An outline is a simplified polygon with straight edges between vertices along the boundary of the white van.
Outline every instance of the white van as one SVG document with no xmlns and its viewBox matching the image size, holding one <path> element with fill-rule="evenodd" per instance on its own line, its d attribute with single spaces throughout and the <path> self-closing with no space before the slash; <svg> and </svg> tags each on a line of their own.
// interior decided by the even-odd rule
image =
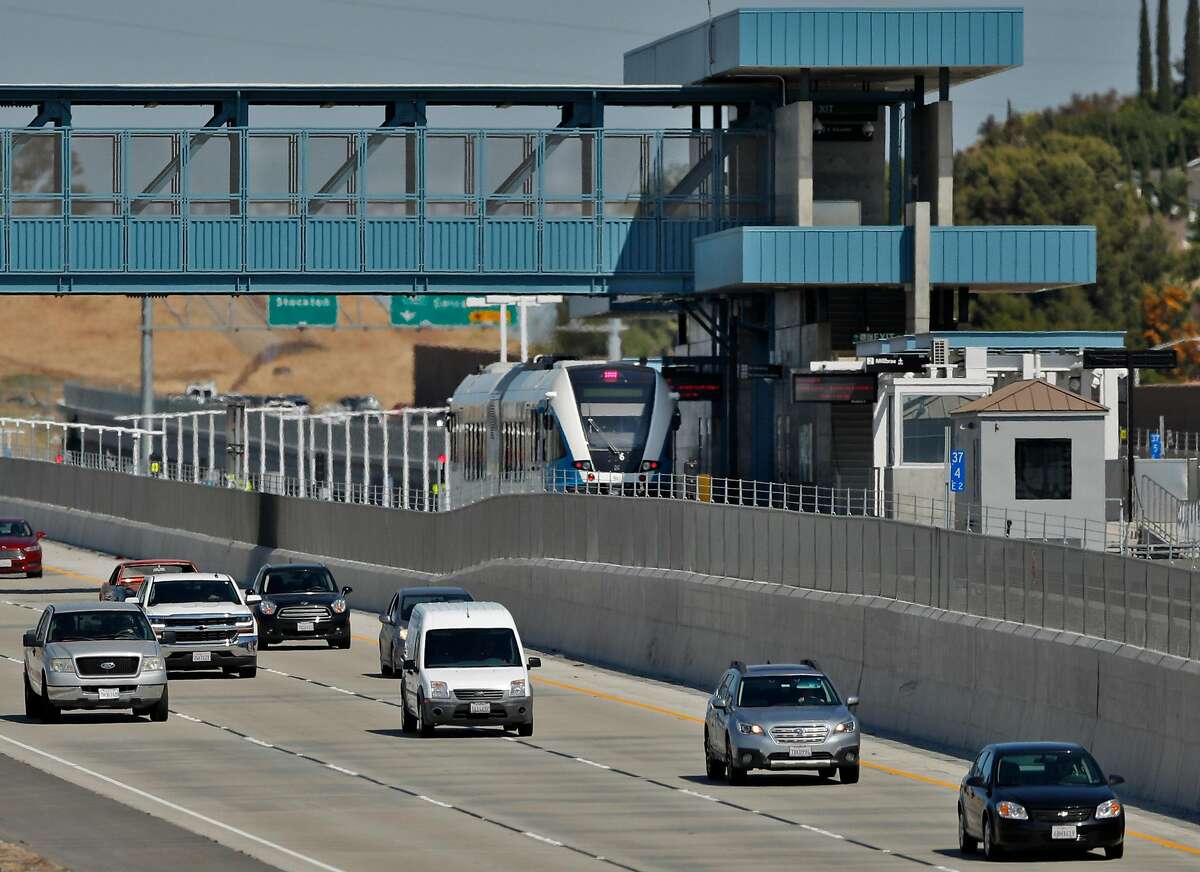
<svg viewBox="0 0 1200 872">
<path fill-rule="evenodd" d="M 527 670 L 541 666 L 539 657 L 526 657 L 513 617 L 502 604 L 487 602 L 444 602 L 417 604 L 409 619 L 401 684 L 403 729 L 424 736 L 431 736 L 434 726 L 444 724 L 466 726 L 495 725 L 527 737 L 533 735 L 533 698 Z"/>
</svg>

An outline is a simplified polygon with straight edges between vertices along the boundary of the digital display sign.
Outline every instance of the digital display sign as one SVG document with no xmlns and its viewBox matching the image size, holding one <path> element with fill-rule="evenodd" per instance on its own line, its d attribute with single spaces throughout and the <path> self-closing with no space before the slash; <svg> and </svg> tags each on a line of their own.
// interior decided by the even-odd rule
<svg viewBox="0 0 1200 872">
<path fill-rule="evenodd" d="M 720 399 L 723 395 L 723 379 L 720 374 L 689 371 L 664 371 L 664 375 L 673 392 L 678 393 L 680 401 L 699 401 Z"/>
<path fill-rule="evenodd" d="M 877 396 L 877 380 L 875 374 L 855 373 L 822 373 L 818 374 L 793 374 L 793 401 L 797 403 L 816 403 L 859 404 L 874 403 Z"/>
</svg>

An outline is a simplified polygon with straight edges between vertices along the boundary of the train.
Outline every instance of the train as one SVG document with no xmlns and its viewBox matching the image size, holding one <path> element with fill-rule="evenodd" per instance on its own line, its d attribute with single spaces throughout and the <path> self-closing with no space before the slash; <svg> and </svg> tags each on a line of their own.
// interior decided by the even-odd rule
<svg viewBox="0 0 1200 872">
<path fill-rule="evenodd" d="M 451 482 L 460 492 L 546 488 L 557 490 L 587 489 L 600 492 L 644 490 L 671 472 L 673 434 L 679 427 L 677 400 L 659 371 L 642 363 L 593 361 L 540 357 L 525 363 L 495 363 L 464 379 L 450 398 Z"/>
</svg>

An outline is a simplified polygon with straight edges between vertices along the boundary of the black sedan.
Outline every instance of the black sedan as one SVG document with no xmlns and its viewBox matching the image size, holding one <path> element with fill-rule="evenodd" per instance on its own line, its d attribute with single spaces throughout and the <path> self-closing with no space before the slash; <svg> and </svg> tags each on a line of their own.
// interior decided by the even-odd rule
<svg viewBox="0 0 1200 872">
<path fill-rule="evenodd" d="M 259 630 L 259 649 L 288 640 L 326 640 L 331 647 L 347 649 L 351 647 L 350 609 L 347 597 L 353 590 L 347 586 L 339 590 L 331 572 L 321 564 L 264 565 L 247 591 L 247 602 L 253 606 Z"/>
<path fill-rule="evenodd" d="M 1049 850 L 1058 848 L 1084 852 L 1102 847 L 1106 859 L 1119 859 L 1123 854 L 1125 823 L 1124 809 L 1111 787 L 1125 781 L 1115 774 L 1105 778 L 1100 767 L 1087 750 L 1077 744 L 1037 742 L 988 745 L 982 750 L 960 786 L 958 807 L 958 827 L 960 850 L 970 854 L 980 846 L 989 860 L 1008 850 Z"/>
</svg>

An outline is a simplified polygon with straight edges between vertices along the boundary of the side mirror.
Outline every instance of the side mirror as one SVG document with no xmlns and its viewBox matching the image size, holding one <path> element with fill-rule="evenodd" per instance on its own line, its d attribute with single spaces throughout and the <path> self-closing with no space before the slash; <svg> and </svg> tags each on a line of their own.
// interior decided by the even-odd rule
<svg viewBox="0 0 1200 872">
<path fill-rule="evenodd" d="M 405 659 L 403 662 L 403 667 L 404 671 L 409 672 L 416 672 L 416 667 L 415 660 L 411 659 Z"/>
<path fill-rule="evenodd" d="M 540 657 L 536 656 L 532 656 L 528 658 L 527 665 L 527 669 L 540 668 L 542 664 Z"/>
<path fill-rule="evenodd" d="M 41 540 L 45 538 L 47 534 L 43 531 L 36 531 L 35 534 L 36 539 Z"/>
<path fill-rule="evenodd" d="M 386 625 L 394 625 L 394 620 L 389 614 L 385 613 L 381 613 L 378 617 L 380 623 Z"/>
<path fill-rule="evenodd" d="M 727 707 L 726 704 L 723 700 L 717 699 L 713 699 L 710 703 L 713 709 L 725 711 Z"/>
<path fill-rule="evenodd" d="M 348 595 L 354 592 L 352 586 L 344 586 L 340 592 L 344 595 Z"/>
<path fill-rule="evenodd" d="M 1112 786 L 1116 786 L 1125 783 L 1125 779 L 1121 776 L 1116 774 L 1110 774 L 1108 778 L 1108 784 Z"/>
<path fill-rule="evenodd" d="M 849 708 L 853 708 L 858 706 L 860 701 L 858 696 L 849 696 L 846 700 L 846 706 Z"/>
<path fill-rule="evenodd" d="M 27 630 L 23 633 L 22 642 L 23 647 L 30 648 L 40 647 L 37 642 L 35 630 Z"/>
<path fill-rule="evenodd" d="M 971 776 L 966 779 L 965 784 L 970 787 L 981 788 L 985 786 L 983 778 L 980 776 Z"/>
<path fill-rule="evenodd" d="M 173 630 L 164 630 L 160 638 L 160 643 L 167 645 L 174 645 L 177 640 L 177 633 Z"/>
<path fill-rule="evenodd" d="M 246 597 L 246 601 L 247 605 L 255 605 L 262 602 L 262 598 L 259 594 L 251 592 L 247 592 Z"/>
</svg>

